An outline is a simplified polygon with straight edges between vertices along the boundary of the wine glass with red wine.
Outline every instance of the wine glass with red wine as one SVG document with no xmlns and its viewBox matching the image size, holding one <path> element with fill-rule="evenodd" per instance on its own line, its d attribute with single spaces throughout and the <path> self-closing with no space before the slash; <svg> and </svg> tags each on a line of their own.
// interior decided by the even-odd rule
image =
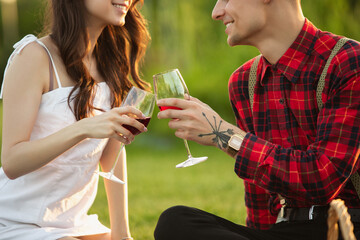
<svg viewBox="0 0 360 240">
<path fill-rule="evenodd" d="M 120 106 L 126 107 L 124 106 L 130 106 L 134 107 L 139 110 L 144 114 L 145 118 L 143 119 L 135 119 L 140 122 L 145 126 L 149 124 L 153 111 L 155 104 L 155 96 L 154 94 L 133 86 L 128 93 L 125 99 Z M 114 170 L 120 156 L 122 150 L 125 145 L 122 143 L 114 163 L 110 171 L 108 172 L 98 172 L 99 175 L 105 178 L 119 183 L 124 184 L 125 182 L 121 180 L 114 175 Z M 137 135 L 141 132 L 136 128 L 127 124 L 121 125 L 128 130 L 134 135 Z"/>
<path fill-rule="evenodd" d="M 185 99 L 186 96 L 189 96 L 189 92 L 185 83 L 178 69 L 173 69 L 161 73 L 155 74 L 153 77 L 155 94 L 157 99 L 172 98 L 178 98 Z M 187 140 L 184 139 L 185 148 L 187 149 L 188 159 L 185 161 L 176 165 L 177 168 L 189 167 L 202 162 L 208 159 L 208 157 L 193 157 L 190 151 Z M 182 110 L 172 106 L 159 106 L 160 111 L 168 109 Z"/>
</svg>

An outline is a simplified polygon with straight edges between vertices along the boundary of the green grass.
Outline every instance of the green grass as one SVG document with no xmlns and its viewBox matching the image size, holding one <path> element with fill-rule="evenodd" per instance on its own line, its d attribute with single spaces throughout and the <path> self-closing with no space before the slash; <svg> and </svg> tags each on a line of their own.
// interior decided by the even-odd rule
<svg viewBox="0 0 360 240">
<path fill-rule="evenodd" d="M 217 148 L 201 146 L 193 142 L 189 142 L 190 148 L 194 156 L 209 156 L 208 160 L 200 164 L 185 169 L 176 169 L 175 165 L 185 160 L 187 156 L 183 141 L 175 137 L 172 132 L 162 133 L 162 137 L 154 136 L 155 129 L 151 130 L 154 126 L 150 124 L 149 132 L 139 135 L 131 145 L 127 146 L 129 209 L 130 229 L 135 240 L 148 240 L 153 239 L 153 233 L 159 216 L 166 208 L 176 205 L 185 205 L 202 209 L 241 224 L 245 224 L 246 211 L 244 203 L 243 182 L 236 175 L 233 170 L 235 161 Z M 91 214 L 98 214 L 100 221 L 109 227 L 109 221 L 106 196 L 102 178 L 100 178 L 98 194 L 94 204 L 90 210 Z M 2 101 L 0 101 L 0 118 L 2 114 Z M 161 125 L 167 126 L 164 120 Z"/>
<path fill-rule="evenodd" d="M 167 139 L 156 138 L 148 134 L 137 136 L 136 141 L 127 147 L 128 167 L 129 205 L 129 211 L 130 227 L 133 237 L 138 240 L 144 240 L 153 239 L 153 232 L 160 214 L 169 207 L 176 205 L 185 205 L 199 208 L 241 224 L 245 222 L 246 211 L 244 206 L 243 183 L 233 172 L 234 160 L 216 148 L 200 146 L 194 143 L 190 143 L 190 147 L 194 156 L 208 155 L 209 159 L 205 162 L 192 167 L 176 170 L 175 165 L 186 158 L 186 152 L 181 140 L 171 136 Z M 101 179 L 98 196 L 90 212 L 98 214 L 100 219 L 105 225 L 109 226 L 105 193 Z"/>
</svg>

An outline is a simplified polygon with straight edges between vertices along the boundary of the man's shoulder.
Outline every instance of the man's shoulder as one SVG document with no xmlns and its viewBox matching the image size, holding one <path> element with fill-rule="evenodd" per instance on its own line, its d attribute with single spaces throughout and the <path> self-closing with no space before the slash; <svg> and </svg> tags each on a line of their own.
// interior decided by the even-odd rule
<svg viewBox="0 0 360 240">
<path fill-rule="evenodd" d="M 344 36 L 334 34 L 330 32 L 323 31 L 319 31 L 317 40 L 315 44 L 314 49 L 319 55 L 325 55 L 323 56 L 329 55 L 333 48 L 340 39 L 345 38 Z M 347 52 L 352 52 L 357 55 L 359 55 L 360 53 L 360 45 L 359 41 L 349 38 L 347 39 L 349 39 L 344 45 L 339 52 L 339 55 L 349 53 Z"/>
<path fill-rule="evenodd" d="M 331 74 L 332 81 L 329 81 L 329 84 L 333 86 L 339 86 L 340 82 L 344 82 L 345 79 L 355 79 L 360 80 L 358 76 L 360 72 L 360 42 L 343 36 L 337 35 L 331 33 L 327 33 L 320 37 L 317 43 L 319 43 L 317 47 L 315 48 L 318 55 L 319 59 L 322 59 L 322 65 L 329 64 L 327 72 L 328 76 Z M 328 60 L 335 48 L 335 45 L 342 39 L 348 39 L 337 52 L 329 63 Z M 354 80 L 348 81 L 350 82 Z"/>
<path fill-rule="evenodd" d="M 250 72 L 251 67 L 254 62 L 256 57 L 254 57 L 246 62 L 238 68 L 231 74 L 230 81 L 231 82 L 237 81 L 248 77 Z"/>
<path fill-rule="evenodd" d="M 345 75 L 348 74 L 353 75 L 355 72 L 357 76 L 360 72 L 360 44 L 357 40 L 349 39 L 344 45 L 335 57 L 332 63 L 337 66 L 338 66 L 339 72 L 341 68 L 341 73 Z"/>
<path fill-rule="evenodd" d="M 356 40 L 352 39 L 349 38 L 347 42 L 346 43 L 343 48 L 343 52 L 348 53 L 354 52 L 353 53 L 353 54 L 359 56 L 360 54 L 360 42 Z"/>
</svg>

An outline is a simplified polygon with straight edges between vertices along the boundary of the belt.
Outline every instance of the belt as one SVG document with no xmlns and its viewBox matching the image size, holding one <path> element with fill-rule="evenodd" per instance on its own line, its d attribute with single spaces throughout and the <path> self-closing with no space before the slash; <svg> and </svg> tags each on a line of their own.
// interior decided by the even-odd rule
<svg viewBox="0 0 360 240">
<path fill-rule="evenodd" d="M 323 220 L 327 219 L 329 206 L 321 206 L 313 205 L 313 206 L 305 208 L 295 208 L 283 206 L 278 214 L 277 223 L 282 222 L 293 222 L 300 221 Z M 357 209 L 353 208 L 352 209 L 348 209 L 348 212 L 351 218 L 351 221 L 360 223 L 360 209 L 356 208 Z"/>
</svg>

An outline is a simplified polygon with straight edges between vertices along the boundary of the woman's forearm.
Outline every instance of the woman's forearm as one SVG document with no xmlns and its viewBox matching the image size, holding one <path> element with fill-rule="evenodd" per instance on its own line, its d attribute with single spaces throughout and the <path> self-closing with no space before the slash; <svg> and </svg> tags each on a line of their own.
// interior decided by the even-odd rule
<svg viewBox="0 0 360 240">
<path fill-rule="evenodd" d="M 9 148 L 3 148 L 2 157 L 2 166 L 6 174 L 10 179 L 14 179 L 38 169 L 52 161 L 52 160 L 72 147 L 84 139 L 86 136 L 79 123 L 79 121 L 53 134 L 41 139 L 37 140 L 20 142 Z"/>
</svg>

